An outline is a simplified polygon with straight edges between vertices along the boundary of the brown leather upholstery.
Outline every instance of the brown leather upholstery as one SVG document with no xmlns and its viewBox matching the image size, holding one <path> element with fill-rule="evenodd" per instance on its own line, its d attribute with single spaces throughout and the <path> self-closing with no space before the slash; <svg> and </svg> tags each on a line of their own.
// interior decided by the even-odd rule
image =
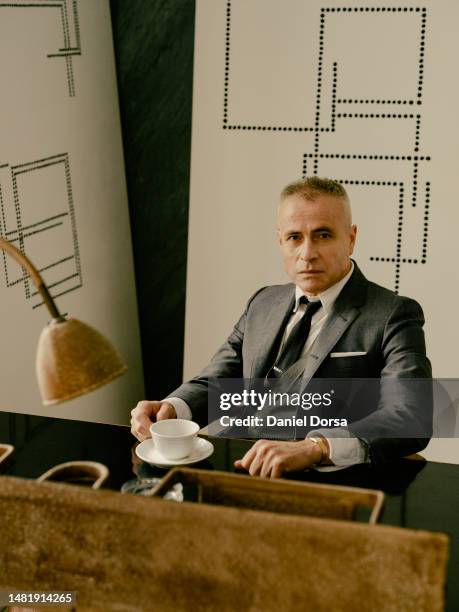
<svg viewBox="0 0 459 612">
<path fill-rule="evenodd" d="M 42 589 L 77 590 L 77 610 L 156 610 L 176 612 L 181 610 L 258 611 L 369 611 L 439 612 L 443 609 L 448 540 L 444 534 L 382 526 L 185 502 L 180 503 L 59 484 L 2 477 L 0 483 L 0 589 Z"/>
<path fill-rule="evenodd" d="M 103 464 L 98 462 L 88 461 L 71 461 L 59 464 L 51 468 L 37 479 L 40 482 L 44 481 L 61 482 L 70 484 L 74 484 L 91 487 L 94 489 L 100 488 L 109 476 L 109 469 Z"/>
</svg>

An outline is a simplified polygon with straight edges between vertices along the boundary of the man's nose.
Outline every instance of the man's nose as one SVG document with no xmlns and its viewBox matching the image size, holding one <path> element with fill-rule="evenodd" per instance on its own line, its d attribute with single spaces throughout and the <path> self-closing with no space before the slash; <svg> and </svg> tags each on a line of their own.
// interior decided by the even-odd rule
<svg viewBox="0 0 459 612">
<path fill-rule="evenodd" d="M 299 256 L 301 260 L 308 261 L 314 259 L 317 255 L 317 251 L 316 246 L 312 240 L 307 238 L 303 240 L 300 248 L 300 252 Z"/>
</svg>

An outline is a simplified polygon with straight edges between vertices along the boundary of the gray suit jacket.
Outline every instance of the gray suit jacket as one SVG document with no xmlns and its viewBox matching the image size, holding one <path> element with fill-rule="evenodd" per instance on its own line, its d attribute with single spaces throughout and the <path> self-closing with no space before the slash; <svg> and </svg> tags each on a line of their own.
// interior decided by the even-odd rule
<svg viewBox="0 0 459 612">
<path fill-rule="evenodd" d="M 355 264 L 354 272 L 335 302 L 332 312 L 307 355 L 284 373 L 298 380 L 303 390 L 312 378 L 381 379 L 385 381 L 404 379 L 431 379 L 431 367 L 425 351 L 425 342 L 422 328 L 424 321 L 422 310 L 417 302 L 368 281 Z M 293 307 L 295 288 L 293 284 L 264 287 L 251 297 L 244 312 L 228 338 L 214 356 L 209 364 L 198 376 L 183 384 L 169 395 L 184 399 L 192 410 L 193 418 L 201 424 L 207 424 L 208 378 L 263 378 L 274 361 L 283 332 Z M 418 398 L 412 389 L 395 388 L 387 384 L 387 392 L 382 391 L 380 396 L 349 428 L 353 435 L 368 441 L 371 462 L 378 463 L 416 452 L 425 447 L 429 438 L 431 424 L 425 410 L 420 410 Z M 333 358 L 330 353 L 361 352 L 365 355 Z M 407 437 L 406 431 L 423 432 L 421 437 Z M 400 438 L 395 435 L 397 431 L 403 431 Z"/>
</svg>

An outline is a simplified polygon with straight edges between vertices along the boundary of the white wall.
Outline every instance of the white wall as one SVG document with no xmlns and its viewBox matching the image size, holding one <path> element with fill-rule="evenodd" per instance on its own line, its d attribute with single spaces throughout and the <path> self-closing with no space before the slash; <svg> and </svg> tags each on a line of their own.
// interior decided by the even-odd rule
<svg viewBox="0 0 459 612">
<path fill-rule="evenodd" d="M 286 281 L 275 244 L 274 215 L 279 191 L 288 182 L 306 173 L 332 177 L 346 183 L 360 235 L 355 255 L 362 270 L 372 280 L 418 300 L 425 310 L 428 351 L 436 377 L 458 378 L 456 347 L 459 343 L 459 326 L 455 324 L 458 209 L 456 205 L 455 176 L 458 167 L 457 116 L 459 89 L 454 75 L 459 43 L 455 31 L 459 18 L 459 4 L 453 0 L 433 0 L 400 2 L 289 0 L 197 0 L 190 221 L 186 320 L 185 379 L 201 368 L 233 326 L 251 293 L 262 285 Z M 459 462 L 459 442 L 433 441 L 425 453 L 429 458 Z"/>
<path fill-rule="evenodd" d="M 130 409 L 144 394 L 129 222 L 124 171 L 109 4 L 108 0 L 32 0 L 0 2 L 0 73 L 1 77 L 0 122 L 0 233 L 23 250 L 42 272 L 60 310 L 93 325 L 111 339 L 130 369 L 128 373 L 110 385 L 89 395 L 59 406 L 45 409 L 41 406 L 34 371 L 35 348 L 40 331 L 50 318 L 34 292 L 34 286 L 23 277 L 21 268 L 11 259 L 0 255 L 0 410 L 99 421 L 127 423 Z"/>
</svg>

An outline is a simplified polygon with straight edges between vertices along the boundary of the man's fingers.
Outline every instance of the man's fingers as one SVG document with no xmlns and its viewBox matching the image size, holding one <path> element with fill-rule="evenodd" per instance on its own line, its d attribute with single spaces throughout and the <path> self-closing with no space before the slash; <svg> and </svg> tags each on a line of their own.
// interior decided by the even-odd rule
<svg viewBox="0 0 459 612">
<path fill-rule="evenodd" d="M 147 417 L 148 419 L 159 411 L 162 402 L 156 401 L 148 401 L 144 400 L 139 402 L 136 406 L 131 412 L 132 417 L 131 422 L 137 422 L 143 418 L 143 417 Z M 142 424 L 139 422 L 140 426 Z"/>
<path fill-rule="evenodd" d="M 254 444 L 245 454 L 241 459 L 235 461 L 234 463 L 235 467 L 249 471 L 249 468 L 256 453 L 255 445 Z"/>
<path fill-rule="evenodd" d="M 238 469 L 244 469 L 252 475 L 258 475 L 264 462 L 265 455 L 269 450 L 271 443 L 264 439 L 260 439 L 248 450 L 242 458 L 235 461 L 233 466 Z"/>
<path fill-rule="evenodd" d="M 131 432 L 140 442 L 150 437 L 150 433 L 149 429 L 155 414 L 161 409 L 162 402 L 156 401 L 151 401 L 141 400 L 131 412 Z"/>
<path fill-rule="evenodd" d="M 150 419 L 144 415 L 140 415 L 135 418 L 131 418 L 131 433 L 141 442 L 150 437 L 149 426 L 150 428 L 151 423 Z"/>
<path fill-rule="evenodd" d="M 156 415 L 156 420 L 158 421 L 168 419 L 177 418 L 176 412 L 175 409 L 170 403 L 166 402 L 162 402 L 159 410 Z"/>
<path fill-rule="evenodd" d="M 234 462 L 235 468 L 247 470 L 252 476 L 258 476 L 266 478 L 281 478 L 284 473 L 296 470 L 302 470 L 311 465 L 314 461 L 310 456 L 310 448 L 312 445 L 309 440 L 308 443 L 299 441 L 291 442 L 258 440 L 244 456 Z"/>
<path fill-rule="evenodd" d="M 281 478 L 283 473 L 283 471 L 280 466 L 280 465 L 275 463 L 272 468 L 270 475 L 270 477 L 271 479 L 276 478 Z"/>
<path fill-rule="evenodd" d="M 270 456 L 267 456 L 261 464 L 259 473 L 260 477 L 265 478 L 269 478 L 271 473 L 272 467 L 272 461 Z"/>
<path fill-rule="evenodd" d="M 249 468 L 249 472 L 251 476 L 258 476 L 260 475 L 266 460 L 266 458 L 262 456 L 262 455 L 259 450 L 253 459 Z"/>
<path fill-rule="evenodd" d="M 264 457 L 263 465 L 260 471 L 260 476 L 264 478 L 273 478 L 273 471 L 277 474 L 282 470 L 281 465 L 281 460 L 278 447 L 271 447 L 266 453 Z"/>
</svg>

